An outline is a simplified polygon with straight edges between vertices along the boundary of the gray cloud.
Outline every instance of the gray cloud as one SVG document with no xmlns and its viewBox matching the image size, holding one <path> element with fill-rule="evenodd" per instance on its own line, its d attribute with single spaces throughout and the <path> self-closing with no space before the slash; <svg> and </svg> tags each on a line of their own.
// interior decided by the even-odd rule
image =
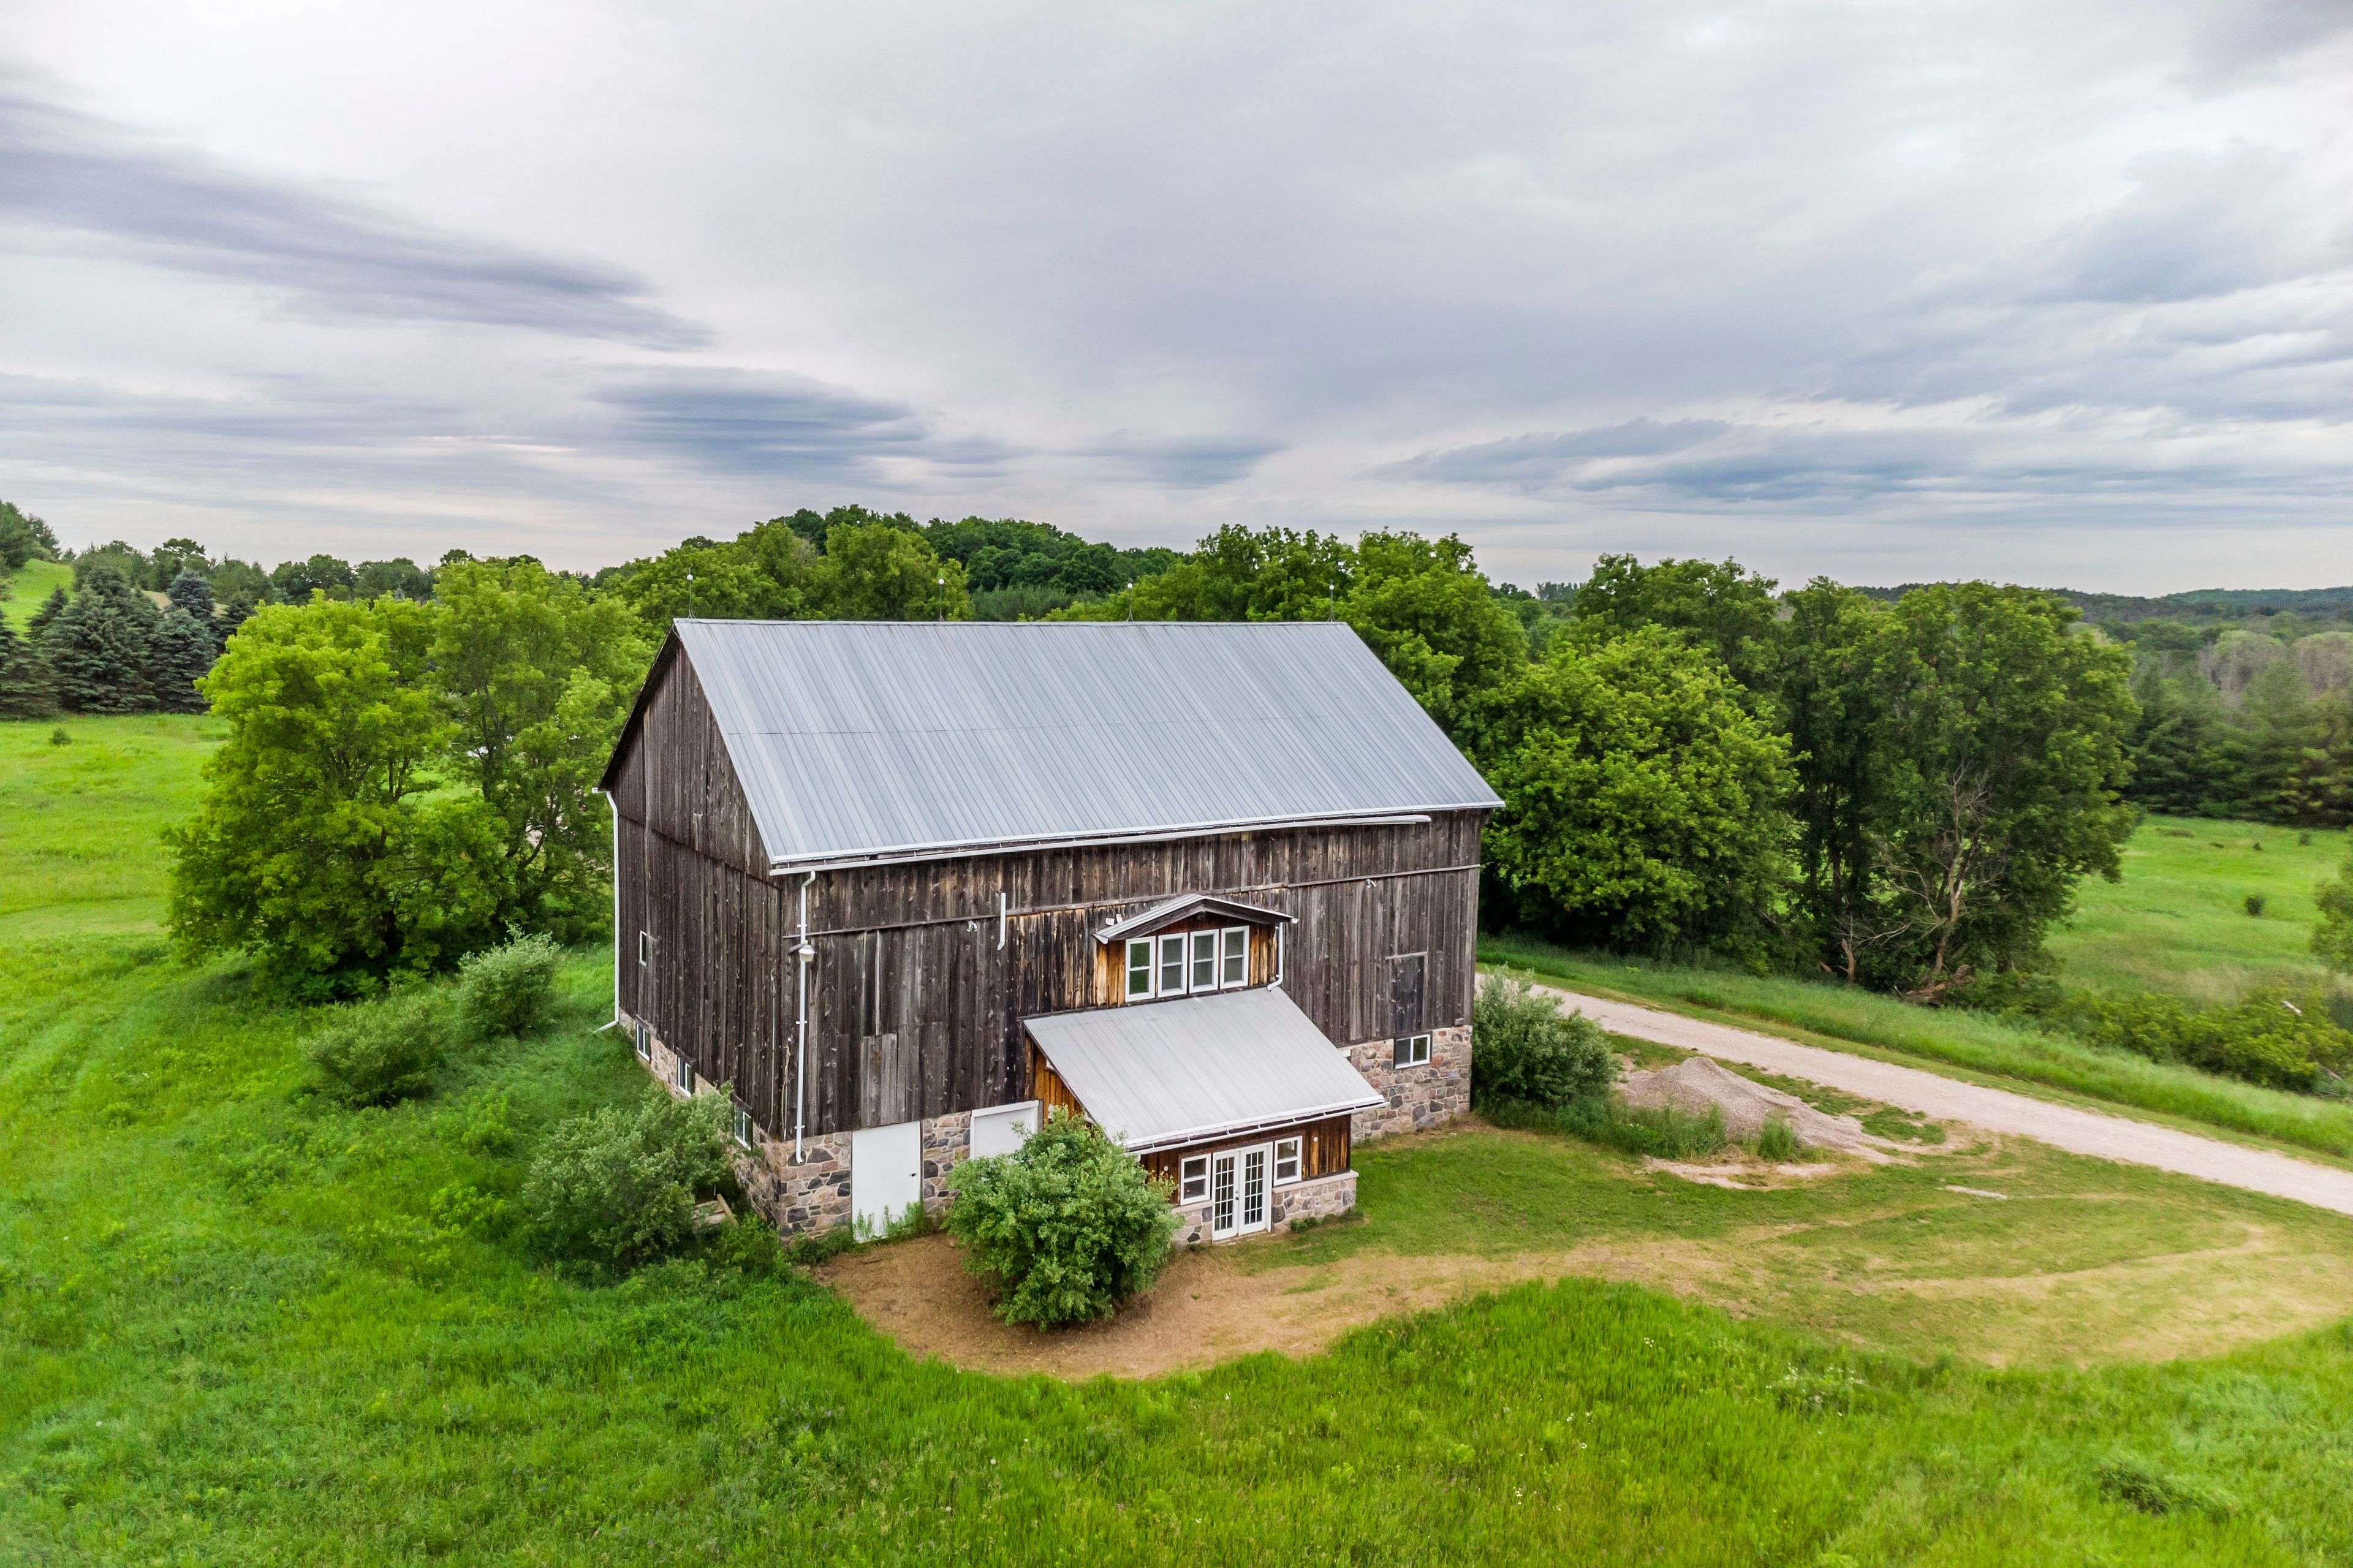
<svg viewBox="0 0 2353 1568">
<path fill-rule="evenodd" d="M 902 402 L 857 395 L 801 378 L 725 370 L 699 370 L 619 380 L 599 389 L 597 399 L 618 412 L 618 437 L 633 446 L 723 472 L 786 480 L 874 482 L 886 477 L 885 461 L 897 459 L 934 470 L 981 475 L 1002 466 L 1006 450 L 987 437 L 944 434 L 933 418 Z"/>
<path fill-rule="evenodd" d="M 1688 419 L 1663 422 L 1640 417 L 1614 425 L 1545 435 L 1529 435 L 1427 452 L 1395 466 L 1393 471 L 1406 477 L 1448 483 L 1504 485 L 1531 492 L 1560 484 L 1571 472 L 1597 460 L 1651 456 L 1681 450 L 1724 433 L 1729 427 L 1720 420 Z"/>
<path fill-rule="evenodd" d="M 1282 441 L 1242 436 L 1134 439 L 1124 435 L 1084 449 L 1082 455 L 1108 459 L 1118 468 L 1155 484 L 1176 489 L 1206 489 L 1229 484 L 1248 475 L 1261 460 L 1284 449 Z"/>
<path fill-rule="evenodd" d="M 241 173 L 206 158 L 153 144 L 114 123 L 37 95 L 33 77 L 0 68 L 0 213 L 18 220 L 101 237 L 157 265 L 248 283 L 290 295 L 317 309 L 351 315 L 515 327 L 664 348 L 687 347 L 706 340 L 705 331 L 644 301 L 646 283 L 618 270 L 444 230 L 348 199 Z"/>
</svg>

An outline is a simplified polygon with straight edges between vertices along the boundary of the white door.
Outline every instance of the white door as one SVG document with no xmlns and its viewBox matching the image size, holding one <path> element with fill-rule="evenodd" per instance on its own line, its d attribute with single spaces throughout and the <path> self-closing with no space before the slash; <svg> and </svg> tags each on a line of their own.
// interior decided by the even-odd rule
<svg viewBox="0 0 2353 1568">
<path fill-rule="evenodd" d="M 971 1115 L 969 1152 L 974 1159 L 1012 1152 L 1019 1148 L 1039 1125 L 1039 1101 L 1033 1100 L 975 1110 Z"/>
<path fill-rule="evenodd" d="M 1214 1240 L 1268 1230 L 1271 1223 L 1270 1207 L 1271 1145 L 1261 1145 L 1220 1152 L 1211 1156 L 1211 1234 Z"/>
<path fill-rule="evenodd" d="M 853 1226 L 861 1236 L 880 1236 L 921 1200 L 921 1125 L 912 1121 L 881 1128 L 856 1130 L 851 1134 L 851 1195 Z"/>
</svg>

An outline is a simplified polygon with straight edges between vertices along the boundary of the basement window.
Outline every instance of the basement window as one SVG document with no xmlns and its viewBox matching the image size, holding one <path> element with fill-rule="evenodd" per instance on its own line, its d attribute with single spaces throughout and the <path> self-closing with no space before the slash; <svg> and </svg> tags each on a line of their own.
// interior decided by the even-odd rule
<svg viewBox="0 0 2353 1568">
<path fill-rule="evenodd" d="M 691 1062 L 681 1055 L 677 1058 L 674 1080 L 680 1089 L 691 1095 L 693 1091 L 694 1080 L 694 1069 Z"/>
<path fill-rule="evenodd" d="M 1431 1037 L 1425 1033 L 1399 1038 L 1393 1043 L 1393 1067 L 1425 1066 L 1430 1059 Z"/>
<path fill-rule="evenodd" d="M 733 1120 L 733 1139 L 739 1145 L 747 1150 L 753 1149 L 754 1145 L 754 1121 L 749 1110 L 739 1105 L 734 1108 Z"/>
<path fill-rule="evenodd" d="M 638 1021 L 635 1031 L 635 1047 L 638 1058 L 642 1061 L 650 1061 L 652 1038 L 649 1026 L 642 1021 Z"/>
<path fill-rule="evenodd" d="M 1202 1201 L 1207 1198 L 1208 1188 L 1208 1160 L 1206 1155 L 1186 1158 L 1181 1164 L 1180 1202 L 1188 1203 Z"/>
<path fill-rule="evenodd" d="M 1273 1147 L 1274 1182 L 1278 1184 L 1295 1183 L 1302 1178 L 1302 1140 L 1297 1136 L 1276 1141 Z"/>
</svg>

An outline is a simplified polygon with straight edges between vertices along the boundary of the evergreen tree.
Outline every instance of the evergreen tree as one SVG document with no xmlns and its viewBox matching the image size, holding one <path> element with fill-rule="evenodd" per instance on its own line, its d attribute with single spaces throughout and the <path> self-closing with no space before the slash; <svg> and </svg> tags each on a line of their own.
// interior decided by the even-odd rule
<svg viewBox="0 0 2353 1568">
<path fill-rule="evenodd" d="M 47 716 L 56 710 L 50 675 L 37 646 L 18 635 L 4 617 L 0 617 L 0 718 L 33 718 Z"/>
<path fill-rule="evenodd" d="M 216 607 L 212 586 L 206 579 L 194 570 L 183 570 L 169 584 L 168 596 L 174 607 L 187 614 L 217 647 L 222 637 L 216 623 Z"/>
<path fill-rule="evenodd" d="M 69 603 L 68 593 L 62 585 L 55 588 L 40 608 L 29 618 L 26 628 L 26 635 L 37 643 L 41 640 L 48 629 L 66 610 Z"/>
<path fill-rule="evenodd" d="M 149 648 L 151 682 L 154 704 L 165 712 L 199 712 L 206 710 L 206 701 L 195 685 L 210 671 L 218 651 L 208 627 L 201 624 L 185 609 L 176 605 L 162 617 L 152 637 Z"/>
<path fill-rule="evenodd" d="M 69 712 L 114 713 L 150 710 L 154 705 L 150 648 L 160 619 L 154 605 L 117 571 L 101 570 L 90 573 L 81 591 L 44 631 L 41 647 L 53 672 L 58 701 Z"/>
</svg>

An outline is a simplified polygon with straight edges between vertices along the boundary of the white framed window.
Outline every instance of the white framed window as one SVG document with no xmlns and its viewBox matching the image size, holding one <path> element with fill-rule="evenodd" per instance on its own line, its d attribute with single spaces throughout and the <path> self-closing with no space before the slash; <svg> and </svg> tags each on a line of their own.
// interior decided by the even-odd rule
<svg viewBox="0 0 2353 1568">
<path fill-rule="evenodd" d="M 1148 938 L 1131 939 L 1125 945 L 1126 969 L 1125 994 L 1129 999 L 1148 998 L 1155 994 L 1154 976 L 1153 941 Z"/>
<path fill-rule="evenodd" d="M 1237 926 L 1224 929 L 1220 934 L 1221 952 L 1219 984 L 1220 988 L 1232 988 L 1246 985 L 1248 977 L 1249 928 Z"/>
<path fill-rule="evenodd" d="M 642 1061 L 650 1061 L 652 1038 L 649 1026 L 641 1020 L 637 1023 L 635 1030 L 635 1047 L 638 1058 Z"/>
<path fill-rule="evenodd" d="M 673 1080 L 679 1089 L 690 1094 L 693 1092 L 694 1079 L 694 1068 L 689 1059 L 681 1055 L 677 1058 Z"/>
<path fill-rule="evenodd" d="M 1186 992 L 1187 937 L 1181 933 L 1162 935 L 1158 940 L 1158 974 L 1156 994 L 1165 996 L 1181 995 Z"/>
<path fill-rule="evenodd" d="M 754 1147 L 754 1121 L 750 1110 L 738 1104 L 733 1111 L 733 1139 L 744 1149 L 749 1150 Z"/>
<path fill-rule="evenodd" d="M 1430 1059 L 1431 1037 L 1426 1033 L 1398 1038 L 1393 1044 L 1393 1067 L 1426 1065 Z"/>
<path fill-rule="evenodd" d="M 1209 1182 L 1208 1157 L 1205 1155 L 1187 1158 L 1181 1163 L 1179 1201 L 1185 1203 L 1200 1202 L 1208 1197 Z"/>
<path fill-rule="evenodd" d="M 638 961 L 641 967 L 649 965 L 652 948 L 652 939 L 649 931 L 642 930 L 638 932 Z"/>
<path fill-rule="evenodd" d="M 1302 1175 L 1302 1139 L 1295 1136 L 1276 1141 L 1273 1146 L 1274 1183 L 1280 1184 L 1298 1182 Z"/>
<path fill-rule="evenodd" d="M 1219 987 L 1219 931 L 1202 931 L 1190 934 L 1191 958 L 1188 988 L 1194 992 L 1208 992 Z"/>
</svg>

